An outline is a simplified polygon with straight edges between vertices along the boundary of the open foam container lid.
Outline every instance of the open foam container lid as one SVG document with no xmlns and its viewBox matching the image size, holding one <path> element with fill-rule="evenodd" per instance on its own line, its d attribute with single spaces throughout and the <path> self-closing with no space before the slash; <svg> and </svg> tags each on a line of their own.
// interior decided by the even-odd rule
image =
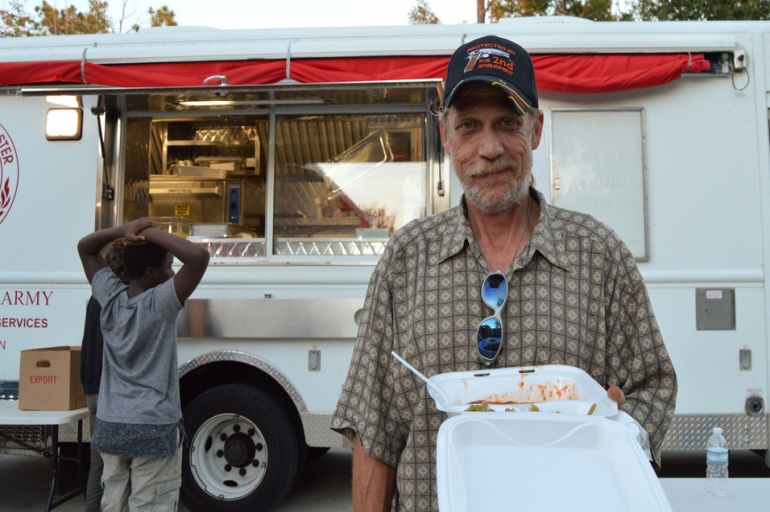
<svg viewBox="0 0 770 512">
<path fill-rule="evenodd" d="M 461 414 L 444 421 L 439 430 L 437 448 L 437 478 L 439 509 L 443 512 L 493 512 L 515 510 L 551 512 L 561 511 L 624 512 L 671 512 L 671 508 L 656 475 L 635 439 L 621 426 L 609 418 L 550 414 L 506 414 L 481 412 Z"/>
</svg>

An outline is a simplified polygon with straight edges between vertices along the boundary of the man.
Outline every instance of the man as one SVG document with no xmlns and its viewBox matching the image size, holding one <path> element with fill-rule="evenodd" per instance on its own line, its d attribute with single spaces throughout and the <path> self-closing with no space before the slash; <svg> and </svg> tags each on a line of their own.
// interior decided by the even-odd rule
<svg viewBox="0 0 770 512">
<path fill-rule="evenodd" d="M 121 226 L 95 232 L 79 240 L 78 250 L 87 279 L 91 283 L 93 296 L 102 306 L 100 318 L 104 342 L 103 368 L 98 401 L 96 426 L 92 438 L 92 447 L 101 453 L 104 463 L 102 508 L 103 512 L 145 510 L 176 511 L 181 480 L 181 419 L 176 342 L 176 318 L 187 299 L 197 287 L 207 268 L 209 257 L 206 248 L 155 228 L 147 220 L 137 220 Z M 126 286 L 109 268 L 99 253 L 105 245 L 119 238 L 125 238 L 124 262 L 130 281 Z M 177 274 L 172 268 L 174 255 L 184 264 Z"/>
<path fill-rule="evenodd" d="M 404 510 L 438 510 L 435 467 L 437 434 L 445 415 L 437 410 L 423 383 L 390 355 L 393 350 L 428 377 L 446 372 L 543 364 L 565 364 L 580 367 L 607 389 L 609 397 L 641 424 L 649 435 L 655 463 L 660 464 L 660 447 L 675 407 L 676 377 L 655 320 L 644 284 L 630 251 L 610 228 L 589 216 L 548 206 L 542 194 L 532 188 L 532 151 L 540 145 L 544 116 L 539 109 L 533 64 L 528 54 L 513 42 L 490 35 L 463 45 L 453 54 L 448 67 L 440 126 L 443 143 L 465 192 L 461 206 L 409 224 L 392 237 L 371 278 L 352 362 L 331 427 L 354 439 L 353 496 L 355 511 Z M 508 284 L 507 302 L 502 311 L 502 343 L 488 351 L 477 342 L 476 327 L 495 312 L 481 300 L 481 283 L 496 271 L 503 273 Z"/>
</svg>

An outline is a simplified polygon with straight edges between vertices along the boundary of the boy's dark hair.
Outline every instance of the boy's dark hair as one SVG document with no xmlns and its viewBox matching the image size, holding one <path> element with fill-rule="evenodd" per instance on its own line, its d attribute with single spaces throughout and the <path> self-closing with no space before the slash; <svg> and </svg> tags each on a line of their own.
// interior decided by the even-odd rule
<svg viewBox="0 0 770 512">
<path fill-rule="evenodd" d="M 167 256 L 167 250 L 151 242 L 141 245 L 130 245 L 126 246 L 124 254 L 124 262 L 130 279 L 138 279 L 143 275 L 146 269 L 150 267 L 155 268 L 161 267 L 165 261 Z"/>
</svg>

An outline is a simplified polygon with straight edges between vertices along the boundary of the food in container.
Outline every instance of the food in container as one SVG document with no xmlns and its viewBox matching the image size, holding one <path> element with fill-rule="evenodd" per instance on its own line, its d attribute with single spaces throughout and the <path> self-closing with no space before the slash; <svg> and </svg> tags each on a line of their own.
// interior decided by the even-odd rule
<svg viewBox="0 0 770 512">
<path fill-rule="evenodd" d="M 450 372 L 434 376 L 429 379 L 446 398 L 444 402 L 437 400 L 437 408 L 452 416 L 466 412 L 469 406 L 486 401 L 489 412 L 503 412 L 507 409 L 512 409 L 517 412 L 534 412 L 530 404 L 535 404 L 538 412 L 585 415 L 593 408 L 592 415 L 610 417 L 618 413 L 617 404 L 608 397 L 605 389 L 581 369 L 565 365 L 544 365 L 538 366 L 459 372 Z M 429 391 L 432 397 L 436 398 L 429 386 Z"/>
</svg>

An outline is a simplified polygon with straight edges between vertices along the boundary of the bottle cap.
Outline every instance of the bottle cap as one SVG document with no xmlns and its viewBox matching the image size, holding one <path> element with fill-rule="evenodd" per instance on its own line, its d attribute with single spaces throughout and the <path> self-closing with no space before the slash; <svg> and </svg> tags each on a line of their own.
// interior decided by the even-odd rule
<svg viewBox="0 0 770 512">
<path fill-rule="evenodd" d="M 722 435 L 722 428 L 716 427 L 714 427 L 713 430 L 713 434 L 716 435 Z"/>
</svg>

